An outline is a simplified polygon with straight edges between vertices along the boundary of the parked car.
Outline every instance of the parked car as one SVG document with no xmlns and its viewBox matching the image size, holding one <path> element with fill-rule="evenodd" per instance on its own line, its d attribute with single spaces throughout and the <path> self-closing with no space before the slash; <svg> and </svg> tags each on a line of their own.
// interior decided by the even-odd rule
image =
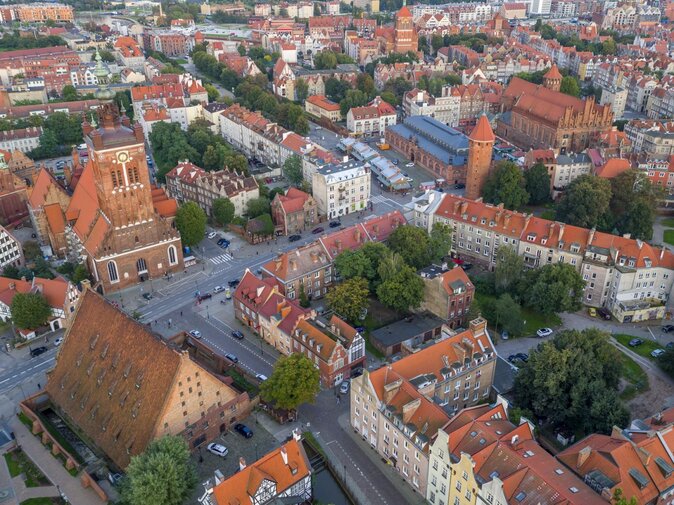
<svg viewBox="0 0 674 505">
<path fill-rule="evenodd" d="M 597 314 L 602 318 L 606 320 L 611 320 L 612 316 L 609 310 L 605 308 L 602 307 L 597 309 Z"/>
<path fill-rule="evenodd" d="M 253 437 L 253 431 L 245 425 L 240 423 L 239 423 L 235 425 L 234 429 L 240 434 L 246 438 L 250 438 Z"/>
<path fill-rule="evenodd" d="M 652 357 L 657 358 L 658 358 L 667 352 L 663 349 L 659 349 L 661 348 L 653 350 L 651 353 L 650 353 Z"/>
<path fill-rule="evenodd" d="M 45 346 L 41 346 L 30 350 L 30 353 L 31 357 L 36 357 L 48 351 L 48 348 Z"/>
<path fill-rule="evenodd" d="M 408 162 L 410 163 L 406 163 L 405 166 L 408 167 L 414 167 L 415 164 L 412 162 Z"/>
<path fill-rule="evenodd" d="M 347 394 L 349 390 L 349 382 L 348 380 L 344 380 L 340 385 L 339 392 L 342 394 Z"/>
<path fill-rule="evenodd" d="M 538 330 L 537 331 L 536 333 L 539 338 L 547 337 L 553 333 L 553 330 L 549 328 L 542 328 Z"/>
<path fill-rule="evenodd" d="M 468 262 L 464 262 L 461 266 L 465 272 L 473 268 L 473 264 Z"/>
<path fill-rule="evenodd" d="M 214 294 L 217 294 L 222 292 L 225 291 L 226 288 L 223 286 L 218 285 L 217 287 L 216 285 L 213 291 Z"/>
<path fill-rule="evenodd" d="M 192 336 L 198 339 L 202 338 L 201 337 L 201 334 L 199 330 L 192 330 L 188 333 Z"/>
<path fill-rule="evenodd" d="M 211 239 L 215 238 L 217 236 L 216 232 L 212 231 L 207 234 L 207 236 L 210 240 Z"/>
<path fill-rule="evenodd" d="M 258 374 L 260 373 L 256 374 L 256 379 L 257 379 L 262 382 L 268 380 L 268 377 L 262 374 Z"/>
<path fill-rule="evenodd" d="M 324 232 L 324 228 L 322 227 L 317 227 L 312 230 L 312 234 L 319 234 Z"/>
<path fill-rule="evenodd" d="M 219 246 L 223 246 L 228 247 L 230 243 L 230 241 L 224 238 L 222 238 L 218 240 L 217 243 Z"/>
<path fill-rule="evenodd" d="M 233 279 L 235 280 L 231 280 L 228 282 L 228 286 L 231 288 L 235 288 L 239 285 L 240 281 L 239 279 Z"/>
<path fill-rule="evenodd" d="M 332 221 L 329 223 L 329 227 L 331 228 L 335 228 L 341 226 L 341 222 L 339 221 Z"/>
<path fill-rule="evenodd" d="M 674 331 L 674 325 L 670 324 L 668 324 L 663 326 L 662 325 L 661 331 L 665 333 L 670 333 L 668 332 Z"/>
<path fill-rule="evenodd" d="M 228 353 L 224 355 L 226 358 L 235 363 L 238 363 L 239 360 L 238 359 L 234 354 Z"/>
<path fill-rule="evenodd" d="M 398 165 L 399 164 L 399 160 L 398 159 L 394 159 L 393 161 L 392 159 L 392 163 L 395 165 Z"/>
<path fill-rule="evenodd" d="M 198 301 L 204 301 L 212 298 L 212 294 L 210 293 L 205 293 L 198 296 Z"/>
<path fill-rule="evenodd" d="M 674 342 L 670 342 L 665 345 L 666 350 L 667 349 L 674 349 Z"/>
<path fill-rule="evenodd" d="M 518 361 L 521 361 L 525 363 L 528 362 L 528 355 L 525 353 L 517 353 L 509 356 L 508 359 L 509 362 L 514 363 Z"/>
<path fill-rule="evenodd" d="M 588 310 L 588 314 L 592 317 L 596 317 L 597 315 L 597 313 L 596 308 L 592 307 L 591 306 Z"/>
<path fill-rule="evenodd" d="M 289 242 L 293 242 L 297 241 L 301 239 L 301 236 L 299 235 L 290 235 L 288 238 Z"/>
<path fill-rule="evenodd" d="M 143 293 L 142 297 L 146 300 L 148 301 L 152 299 L 153 297 L 151 293 Z"/>
<path fill-rule="evenodd" d="M 639 338 L 635 338 L 631 340 L 630 340 L 628 344 L 631 347 L 636 347 L 642 344 L 643 344 L 643 340 Z"/>
<path fill-rule="evenodd" d="M 207 450 L 213 454 L 220 457 L 224 457 L 228 454 L 228 450 L 225 446 L 218 444 L 214 443 L 211 443 L 207 445 Z"/>
<path fill-rule="evenodd" d="M 461 189 L 465 189 L 465 184 L 459 183 L 458 183 L 454 185 L 454 189 L 460 190 Z"/>
<path fill-rule="evenodd" d="M 235 330 L 231 332 L 232 337 L 233 337 L 240 340 L 244 339 L 244 336 L 242 332 L 237 330 Z"/>
<path fill-rule="evenodd" d="M 54 342 L 54 346 L 57 347 L 61 345 L 63 341 L 64 337 L 61 336 L 61 337 L 56 338 Z"/>
</svg>

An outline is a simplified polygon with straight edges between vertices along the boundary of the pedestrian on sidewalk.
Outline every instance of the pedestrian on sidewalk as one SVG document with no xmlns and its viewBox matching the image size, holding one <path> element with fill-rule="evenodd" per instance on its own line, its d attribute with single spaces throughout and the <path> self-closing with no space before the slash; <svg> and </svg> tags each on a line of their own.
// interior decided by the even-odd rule
<svg viewBox="0 0 674 505">
<path fill-rule="evenodd" d="M 183 311 L 180 311 L 180 316 L 182 319 L 183 315 Z"/>
</svg>

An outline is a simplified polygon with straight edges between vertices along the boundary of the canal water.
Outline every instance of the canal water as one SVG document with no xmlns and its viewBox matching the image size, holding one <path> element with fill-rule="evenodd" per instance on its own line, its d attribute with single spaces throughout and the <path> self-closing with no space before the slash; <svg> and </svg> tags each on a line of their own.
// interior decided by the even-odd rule
<svg viewBox="0 0 674 505">
<path fill-rule="evenodd" d="M 316 452 L 306 441 L 303 445 L 305 449 L 313 470 L 312 477 L 313 497 L 316 502 L 322 505 L 356 505 L 346 494 L 330 470 L 322 455 Z"/>
</svg>

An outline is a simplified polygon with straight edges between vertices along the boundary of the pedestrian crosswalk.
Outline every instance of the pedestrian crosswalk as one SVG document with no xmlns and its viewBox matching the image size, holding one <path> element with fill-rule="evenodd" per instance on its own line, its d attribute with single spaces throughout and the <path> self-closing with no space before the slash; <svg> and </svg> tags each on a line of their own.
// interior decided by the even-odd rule
<svg viewBox="0 0 674 505">
<path fill-rule="evenodd" d="M 383 195 L 371 195 L 371 202 L 374 204 L 384 204 L 391 207 L 396 208 L 402 207 L 402 205 L 394 200 Z"/>
<path fill-rule="evenodd" d="M 218 256 L 209 259 L 214 264 L 223 264 L 228 262 L 232 260 L 233 259 L 232 255 L 228 253 L 225 253 Z"/>
</svg>

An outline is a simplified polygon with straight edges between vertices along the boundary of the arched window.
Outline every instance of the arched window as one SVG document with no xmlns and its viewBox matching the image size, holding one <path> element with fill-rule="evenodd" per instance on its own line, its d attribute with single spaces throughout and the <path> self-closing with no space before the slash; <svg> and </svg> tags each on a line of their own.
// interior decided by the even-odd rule
<svg viewBox="0 0 674 505">
<path fill-rule="evenodd" d="M 119 280 L 116 263 L 113 261 L 109 261 L 107 265 L 110 281 L 110 282 L 115 283 L 113 282 L 118 282 Z"/>
<path fill-rule="evenodd" d="M 140 274 L 148 272 L 147 271 L 147 266 L 145 261 L 144 258 L 139 258 L 136 263 L 138 273 Z"/>
<path fill-rule="evenodd" d="M 168 249 L 169 265 L 173 265 L 177 264 L 177 255 L 175 246 L 170 246 Z"/>
</svg>

